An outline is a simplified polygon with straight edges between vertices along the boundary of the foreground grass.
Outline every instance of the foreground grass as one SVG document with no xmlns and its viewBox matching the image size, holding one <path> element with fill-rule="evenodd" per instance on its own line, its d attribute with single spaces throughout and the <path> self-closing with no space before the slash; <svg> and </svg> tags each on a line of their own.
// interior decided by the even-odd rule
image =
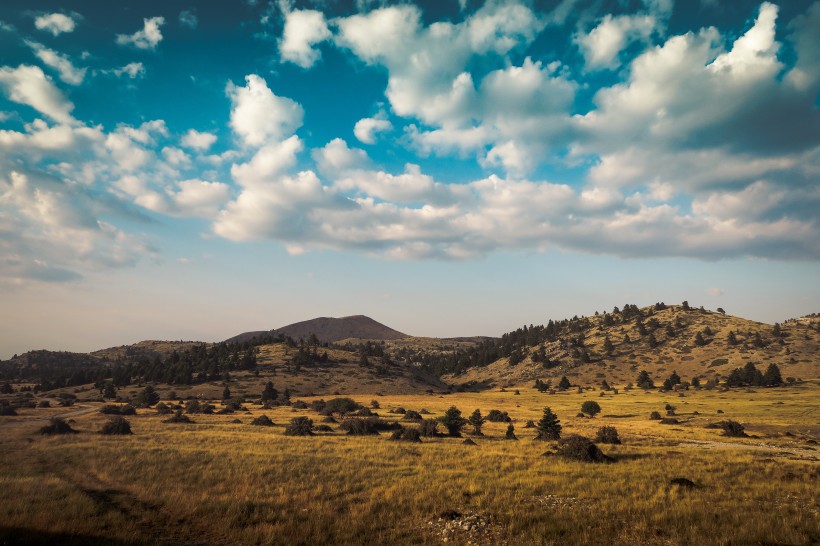
<svg viewBox="0 0 820 546">
<path fill-rule="evenodd" d="M 600 397 L 598 392 L 545 395 L 523 387 L 520 394 L 498 392 L 378 397 L 383 418 L 391 407 L 430 411 L 435 416 L 455 404 L 467 415 L 475 408 L 509 411 L 520 441 L 503 441 L 505 424 L 487 424 L 477 446 L 464 446 L 459 439 L 442 438 L 414 444 L 391 442 L 386 436 L 350 437 L 337 433 L 306 438 L 284 437 L 282 425 L 298 414 L 317 418 L 314 412 L 281 408 L 218 416 L 195 415 L 193 425 L 167 425 L 149 409 L 131 418 L 134 436 L 110 438 L 95 434 L 106 418 L 96 413 L 77 416 L 74 426 L 84 433 L 67 437 L 39 437 L 33 424 L 0 427 L 0 539 L 15 543 L 55 541 L 82 544 L 107 541 L 126 544 L 439 544 L 443 540 L 436 523 L 445 510 L 479 514 L 490 522 L 490 533 L 448 535 L 449 542 L 507 544 L 808 544 L 820 541 L 819 465 L 810 438 L 818 439 L 819 385 L 812 383 L 803 386 L 747 392 L 690 391 L 687 395 L 636 392 Z M 616 425 L 625 443 L 601 448 L 618 460 L 615 464 L 591 465 L 542 456 L 550 445 L 533 441 L 525 420 L 537 420 L 545 404 L 557 412 L 566 430 L 591 436 L 602 424 Z M 758 438 L 727 439 L 702 425 L 723 418 L 739 420 Z M 646 419 L 650 411 L 663 411 L 666 401 L 676 405 L 682 424 L 667 426 Z M 598 400 L 604 412 L 594 420 L 575 417 L 583 400 Z M 685 491 L 668 484 L 672 477 L 688 477 L 701 487 Z M 250 427 L 252 416 L 266 414 L 280 427 Z M 374 396 L 353 397 L 367 405 Z M 23 418 L 39 415 L 32 409 Z"/>
</svg>

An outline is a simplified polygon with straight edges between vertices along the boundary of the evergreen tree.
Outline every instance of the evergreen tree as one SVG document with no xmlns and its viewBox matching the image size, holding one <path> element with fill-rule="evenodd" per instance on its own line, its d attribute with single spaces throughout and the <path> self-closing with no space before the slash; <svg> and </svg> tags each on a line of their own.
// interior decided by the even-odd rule
<svg viewBox="0 0 820 546">
<path fill-rule="evenodd" d="M 114 385 L 111 381 L 107 381 L 105 385 L 103 393 L 103 397 L 107 399 L 113 399 L 117 397 L 117 391 Z"/>
<path fill-rule="evenodd" d="M 647 339 L 648 344 L 650 348 L 655 348 L 659 345 L 653 333 L 650 333 Z"/>
<path fill-rule="evenodd" d="M 743 369 L 743 374 L 744 384 L 751 386 L 758 386 L 762 385 L 763 379 L 763 375 L 756 367 L 753 362 L 748 362 Z"/>
<path fill-rule="evenodd" d="M 476 409 L 470 416 L 468 419 L 468 423 L 474 428 L 472 434 L 478 436 L 482 436 L 483 434 L 481 430 L 482 426 L 486 420 L 483 417 L 479 409 Z"/>
<path fill-rule="evenodd" d="M 641 370 L 638 375 L 636 382 L 637 387 L 644 389 L 651 389 L 655 387 L 654 383 L 646 370 Z"/>
<path fill-rule="evenodd" d="M 706 342 L 701 333 L 702 332 L 697 332 L 695 337 L 694 342 L 697 346 L 702 346 L 706 344 Z"/>
<path fill-rule="evenodd" d="M 226 385 L 223 390 L 222 397 L 223 400 L 227 400 L 231 398 L 231 392 L 228 386 L 229 385 Z"/>
<path fill-rule="evenodd" d="M 738 344 L 738 341 L 736 335 L 733 331 L 729 331 L 729 332 L 727 336 L 727 341 L 730 346 L 734 346 Z"/>
<path fill-rule="evenodd" d="M 562 428 L 557 417 L 551 410 L 549 407 L 545 407 L 542 418 L 537 422 L 536 427 L 537 433 L 536 440 L 556 440 L 560 439 L 561 431 Z"/>
<path fill-rule="evenodd" d="M 451 406 L 440 420 L 448 432 L 449 436 L 454 437 L 459 437 L 461 429 L 468 421 L 462 417 L 461 411 L 454 406 Z"/>
<path fill-rule="evenodd" d="M 160 395 L 156 391 L 153 386 L 147 385 L 137 396 L 137 402 L 144 405 L 150 406 L 156 404 L 160 399 Z"/>
<path fill-rule="evenodd" d="M 624 344 L 628 344 L 631 343 L 631 340 L 628 334 L 625 334 L 624 337 L 623 342 Z"/>
<path fill-rule="evenodd" d="M 676 371 L 673 371 L 671 375 L 669 376 L 669 380 L 672 385 L 680 385 L 681 383 L 681 379 L 679 375 L 678 375 Z"/>
<path fill-rule="evenodd" d="M 263 402 L 276 400 L 278 394 L 277 390 L 273 386 L 272 382 L 269 381 L 266 385 L 262 393 L 261 398 Z"/>
<path fill-rule="evenodd" d="M 565 390 L 571 387 L 572 386 L 570 382 L 566 376 L 563 376 L 560 381 L 557 387 L 561 390 Z"/>
<path fill-rule="evenodd" d="M 509 423 L 506 431 L 505 438 L 505 439 L 510 440 L 517 440 L 515 433 L 514 425 L 511 423 Z"/>
<path fill-rule="evenodd" d="M 776 364 L 772 363 L 768 367 L 763 375 L 762 380 L 762 384 L 765 386 L 779 386 L 783 384 L 783 380 L 779 369 Z"/>
<path fill-rule="evenodd" d="M 611 355 L 614 349 L 614 346 L 608 334 L 605 338 L 603 345 L 603 350 L 605 354 L 610 355 Z"/>
</svg>

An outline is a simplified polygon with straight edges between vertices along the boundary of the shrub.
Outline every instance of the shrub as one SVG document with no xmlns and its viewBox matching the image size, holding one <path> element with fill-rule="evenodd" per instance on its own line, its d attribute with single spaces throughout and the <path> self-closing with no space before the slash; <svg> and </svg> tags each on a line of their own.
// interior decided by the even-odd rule
<svg viewBox="0 0 820 546">
<path fill-rule="evenodd" d="M 422 417 L 420 413 L 412 410 L 408 410 L 404 415 L 403 420 L 412 421 L 421 421 Z"/>
<path fill-rule="evenodd" d="M 295 409 L 308 409 L 309 407 L 307 403 L 303 401 L 299 400 L 297 400 L 291 404 L 291 407 Z"/>
<path fill-rule="evenodd" d="M 494 409 L 489 411 L 487 415 L 486 420 L 492 422 L 510 422 L 511 420 L 507 412 L 503 412 L 496 409 Z"/>
<path fill-rule="evenodd" d="M 150 406 L 156 404 L 160 399 L 160 395 L 156 391 L 153 386 L 147 385 L 137 396 L 137 402 L 142 405 L 146 406 Z"/>
<path fill-rule="evenodd" d="M 59 417 L 50 418 L 50 424 L 40 428 L 40 433 L 44 435 L 67 434 L 78 433 L 78 431 L 71 428 L 69 424 L 65 422 L 65 420 Z"/>
<path fill-rule="evenodd" d="M 536 425 L 535 424 L 533 420 L 527 420 L 525 425 L 524 428 L 535 428 Z"/>
<path fill-rule="evenodd" d="M 380 409 L 380 405 L 378 401 L 374 399 L 374 400 L 371 401 L 371 408 L 376 409 Z"/>
<path fill-rule="evenodd" d="M 393 409 L 390 410 L 390 413 L 397 414 L 402 414 L 402 415 L 406 414 L 406 410 L 404 408 L 400 407 Z"/>
<path fill-rule="evenodd" d="M 539 421 L 536 427 L 537 431 L 536 440 L 558 440 L 560 437 L 562 428 L 557 417 L 551 410 L 549 407 L 545 407 L 542 418 Z"/>
<path fill-rule="evenodd" d="M 197 400 L 191 400 L 186 403 L 185 409 L 185 413 L 190 414 L 214 414 L 214 406 L 204 402 L 200 402 Z"/>
<path fill-rule="evenodd" d="M 319 399 L 321 400 L 315 400 L 311 402 L 310 403 L 310 408 L 314 411 L 319 412 L 317 413 L 322 413 L 325 411 L 326 403 L 323 399 Z"/>
<path fill-rule="evenodd" d="M 17 414 L 16 409 L 9 405 L 0 405 L 0 416 L 16 416 Z"/>
<path fill-rule="evenodd" d="M 106 404 L 101 407 L 99 411 L 103 414 L 110 415 L 136 415 L 136 409 L 132 406 L 127 404 L 120 406 L 112 404 Z"/>
<path fill-rule="evenodd" d="M 328 401 L 325 406 L 324 412 L 328 414 L 338 413 L 342 415 L 353 412 L 360 409 L 361 405 L 349 398 L 335 398 Z"/>
<path fill-rule="evenodd" d="M 51 407 L 50 404 L 51 403 L 47 400 L 41 400 L 37 405 L 38 408 L 47 408 Z"/>
<path fill-rule="evenodd" d="M 411 427 L 403 428 L 394 430 L 391 436 L 391 440 L 411 442 L 419 443 L 422 441 L 420 433 L 418 429 Z"/>
<path fill-rule="evenodd" d="M 191 424 L 194 422 L 186 415 L 182 413 L 184 412 L 180 409 L 170 418 L 163 421 L 164 423 L 181 424 Z"/>
<path fill-rule="evenodd" d="M 505 439 L 508 440 L 516 440 L 518 439 L 515 434 L 514 424 L 510 423 L 509 422 L 505 435 Z"/>
<path fill-rule="evenodd" d="M 478 436 L 484 436 L 481 429 L 486 419 L 484 419 L 479 409 L 476 409 L 470 416 L 468 419 L 468 423 L 474 428 L 471 434 Z"/>
<path fill-rule="evenodd" d="M 261 415 L 252 420 L 250 424 L 256 426 L 261 426 L 270 427 L 275 425 L 268 416 L 264 415 Z"/>
<path fill-rule="evenodd" d="M 104 425 L 100 431 L 101 434 L 112 435 L 125 435 L 132 434 L 131 426 L 128 420 L 121 416 L 114 416 Z"/>
<path fill-rule="evenodd" d="M 329 425 L 323 424 L 319 424 L 321 425 L 315 425 L 313 428 L 314 431 L 319 432 L 333 432 L 333 430 Z"/>
<path fill-rule="evenodd" d="M 649 417 L 650 420 L 661 420 L 662 418 L 659 412 L 657 411 L 652 411 Z"/>
<path fill-rule="evenodd" d="M 748 434 L 746 434 L 743 425 L 735 421 L 731 420 L 727 420 L 720 423 L 723 430 L 723 435 L 730 437 L 748 437 Z"/>
<path fill-rule="evenodd" d="M 293 418 L 289 424 L 285 428 L 284 434 L 291 436 L 308 436 L 313 435 L 312 428 L 313 430 L 313 424 L 312 420 L 304 416 L 302 416 Z"/>
<path fill-rule="evenodd" d="M 622 444 L 620 439 L 616 428 L 612 426 L 602 426 L 597 432 L 595 440 L 597 442 L 607 444 Z"/>
<path fill-rule="evenodd" d="M 425 437 L 434 437 L 438 435 L 438 421 L 434 419 L 423 419 L 420 425 L 420 434 Z"/>
<path fill-rule="evenodd" d="M 670 425 L 675 424 L 679 424 L 679 420 L 677 418 L 671 417 L 665 417 L 660 420 L 660 424 Z"/>
<path fill-rule="evenodd" d="M 557 454 L 562 457 L 572 460 L 586 462 L 608 462 L 613 460 L 601 452 L 599 448 L 589 439 L 579 435 L 571 434 L 560 440 L 557 450 Z"/>
<path fill-rule="evenodd" d="M 172 412 L 171 408 L 163 402 L 159 402 L 156 406 L 156 410 L 158 414 L 163 415 L 164 415 L 168 414 Z"/>
<path fill-rule="evenodd" d="M 586 401 L 582 404 L 581 411 L 585 414 L 589 415 L 592 417 L 601 412 L 601 407 L 597 402 L 593 401 Z"/>
<path fill-rule="evenodd" d="M 342 422 L 339 428 L 347 432 L 348 435 L 374 435 L 379 433 L 375 421 L 376 420 L 364 418 L 351 418 Z"/>
<path fill-rule="evenodd" d="M 369 408 L 365 407 L 362 407 L 353 414 L 362 417 L 369 417 L 375 415 Z"/>
</svg>

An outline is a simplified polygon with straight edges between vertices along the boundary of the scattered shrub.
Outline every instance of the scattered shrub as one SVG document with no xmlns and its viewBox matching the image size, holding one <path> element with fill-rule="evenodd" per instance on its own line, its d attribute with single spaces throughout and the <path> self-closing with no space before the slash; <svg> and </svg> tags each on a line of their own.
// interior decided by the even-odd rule
<svg viewBox="0 0 820 546">
<path fill-rule="evenodd" d="M 185 408 L 185 413 L 190 414 L 214 414 L 214 406 L 207 403 L 196 400 L 191 400 L 186 403 Z"/>
<path fill-rule="evenodd" d="M 599 443 L 610 444 L 622 444 L 620 439 L 616 428 L 612 426 L 602 426 L 597 432 L 596 436 L 595 441 Z"/>
<path fill-rule="evenodd" d="M 375 417 L 368 418 L 350 418 L 345 420 L 340 424 L 339 428 L 347 432 L 348 435 L 370 435 L 377 434 L 381 431 L 388 431 L 400 429 L 402 426 L 395 422 L 391 423 L 387 422 Z"/>
<path fill-rule="evenodd" d="M 511 420 L 507 412 L 503 412 L 496 409 L 491 409 L 487 415 L 486 420 L 492 422 L 510 422 Z"/>
<path fill-rule="evenodd" d="M 395 414 L 402 414 L 402 415 L 406 414 L 406 410 L 404 408 L 400 407 L 393 409 L 390 410 L 390 413 Z"/>
<path fill-rule="evenodd" d="M 510 423 L 509 422 L 505 435 L 505 439 L 508 440 L 518 440 L 518 439 L 515 434 L 514 424 Z"/>
<path fill-rule="evenodd" d="M 390 439 L 393 440 L 411 442 L 417 443 L 421 443 L 421 435 L 418 429 L 411 427 L 403 428 L 395 430 L 392 434 Z"/>
<path fill-rule="evenodd" d="M 47 408 L 51 407 L 50 404 L 51 403 L 47 400 L 41 400 L 38 404 L 37 406 L 40 408 Z"/>
<path fill-rule="evenodd" d="M 158 414 L 163 415 L 164 415 L 168 414 L 172 412 L 171 408 L 163 402 L 159 402 L 156 406 L 155 408 Z"/>
<path fill-rule="evenodd" d="M 50 435 L 67 434 L 78 433 L 78 431 L 73 429 L 65 420 L 59 417 L 50 418 L 50 424 L 40 428 L 40 433 L 44 435 Z"/>
<path fill-rule="evenodd" d="M 112 435 L 127 435 L 132 434 L 131 426 L 128 420 L 123 417 L 118 415 L 113 417 L 104 425 L 100 431 L 101 434 Z"/>
<path fill-rule="evenodd" d="M 613 460 L 601 452 L 599 448 L 589 439 L 579 435 L 572 434 L 565 437 L 559 441 L 557 452 L 559 456 L 572 460 L 586 462 L 608 462 Z"/>
<path fill-rule="evenodd" d="M 677 418 L 671 417 L 665 417 L 660 420 L 660 424 L 668 425 L 679 424 L 680 422 Z"/>
<path fill-rule="evenodd" d="M 729 437 L 748 437 L 745 431 L 744 426 L 737 422 L 732 420 L 727 420 L 720 423 L 723 430 L 723 435 Z"/>
<path fill-rule="evenodd" d="M 362 408 L 362 406 L 350 398 L 335 398 L 328 401 L 325 406 L 324 413 L 329 414 L 337 413 L 342 415 L 354 412 Z"/>
<path fill-rule="evenodd" d="M 524 428 L 535 428 L 535 424 L 533 420 L 527 420 L 525 425 Z"/>
<path fill-rule="evenodd" d="M 261 426 L 270 427 L 275 425 L 270 418 L 265 415 L 260 415 L 251 421 L 251 425 L 257 426 Z"/>
<path fill-rule="evenodd" d="M 322 399 L 318 400 L 315 400 L 311 402 L 310 403 L 310 408 L 314 411 L 318 412 L 319 413 L 323 413 L 325 410 L 326 406 L 326 402 Z"/>
<path fill-rule="evenodd" d="M 101 407 L 99 411 L 100 413 L 108 415 L 136 415 L 136 409 L 132 406 L 128 404 L 120 406 L 112 404 L 106 404 Z"/>
<path fill-rule="evenodd" d="M 16 409 L 9 405 L 0 405 L 0 416 L 16 416 L 17 414 Z"/>
<path fill-rule="evenodd" d="M 313 435 L 312 428 L 313 430 L 313 424 L 312 420 L 304 416 L 302 416 L 293 418 L 289 424 L 285 428 L 284 434 L 291 436 L 308 436 Z"/>
<path fill-rule="evenodd" d="M 420 425 L 420 434 L 425 437 L 434 437 L 438 435 L 438 421 L 434 419 L 423 419 Z"/>
<path fill-rule="evenodd" d="M 325 433 L 333 432 L 333 429 L 328 425 L 325 424 L 322 424 L 314 426 L 313 430 L 317 432 L 327 432 Z"/>
<path fill-rule="evenodd" d="M 659 412 L 657 411 L 652 411 L 649 417 L 650 420 L 661 420 L 662 418 Z"/>
<path fill-rule="evenodd" d="M 291 408 L 298 409 L 308 409 L 309 407 L 307 403 L 303 401 L 299 400 L 295 401 L 291 404 Z"/>
<path fill-rule="evenodd" d="M 176 411 L 176 413 L 171 417 L 163 421 L 164 423 L 179 424 L 192 424 L 193 422 L 187 415 L 183 414 L 183 412 L 181 409 Z"/>
</svg>

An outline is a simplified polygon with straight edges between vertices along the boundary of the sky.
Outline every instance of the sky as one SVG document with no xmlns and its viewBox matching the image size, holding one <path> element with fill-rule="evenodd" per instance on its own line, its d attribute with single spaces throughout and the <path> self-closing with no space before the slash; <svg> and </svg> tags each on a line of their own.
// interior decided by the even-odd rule
<svg viewBox="0 0 820 546">
<path fill-rule="evenodd" d="M 603 311 L 626 303 L 683 302 L 769 323 L 820 311 L 820 1 L 586 0 L 383 2 L 370 0 L 133 2 L 4 0 L 0 13 L 0 359 L 32 349 L 90 350 L 148 339 L 221 340 L 243 331 L 268 329 L 315 317 L 365 314 L 408 334 L 434 336 L 499 335 L 518 326 Z"/>
</svg>

